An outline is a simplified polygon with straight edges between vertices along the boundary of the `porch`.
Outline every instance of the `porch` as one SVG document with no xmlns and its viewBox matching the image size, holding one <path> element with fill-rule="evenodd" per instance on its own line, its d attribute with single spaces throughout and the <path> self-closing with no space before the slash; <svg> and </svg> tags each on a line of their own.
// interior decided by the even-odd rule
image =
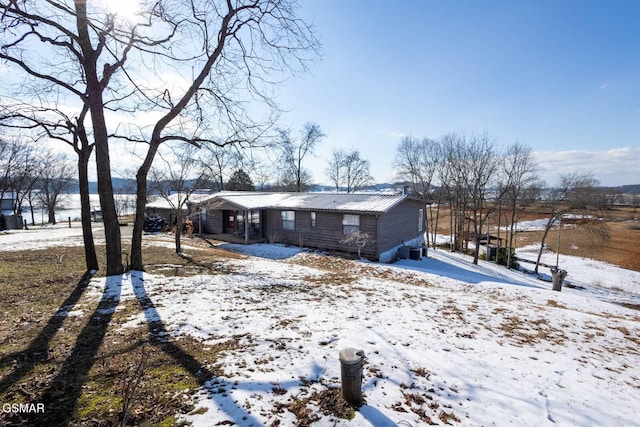
<svg viewBox="0 0 640 427">
<path fill-rule="evenodd" d="M 219 233 L 217 234 L 207 234 L 202 237 L 209 241 L 217 241 L 229 243 L 246 244 L 264 243 L 268 240 L 259 236 L 254 236 L 247 238 L 245 238 L 244 234 L 238 233 Z"/>
</svg>

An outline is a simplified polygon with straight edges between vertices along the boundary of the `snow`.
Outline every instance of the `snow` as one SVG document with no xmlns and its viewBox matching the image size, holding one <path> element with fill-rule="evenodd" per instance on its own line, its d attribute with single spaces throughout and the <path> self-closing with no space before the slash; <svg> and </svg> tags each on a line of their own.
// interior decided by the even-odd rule
<svg viewBox="0 0 640 427">
<path fill-rule="evenodd" d="M 560 263 L 574 287 L 552 292 L 550 284 L 528 274 L 481 261 L 476 267 L 467 256 L 434 249 L 421 260 L 403 260 L 393 265 L 344 260 L 281 245 L 222 245 L 218 247 L 244 254 L 225 261 L 226 274 L 171 277 L 134 271 L 121 277 L 93 278 L 87 298 L 119 300 L 119 307 L 128 300 L 151 301 L 141 313 L 131 315 L 122 328 L 153 324 L 158 337 L 168 341 L 185 334 L 209 346 L 239 336 L 241 347 L 227 352 L 215 364 L 224 368 L 224 375 L 210 378 L 194 398 L 195 411 L 177 417 L 196 426 L 222 425 L 230 421 L 240 426 L 295 425 L 295 416 L 285 408 L 291 399 L 311 398 L 314 392 L 340 386 L 339 352 L 346 348 L 362 349 L 366 356 L 363 374 L 364 404 L 350 421 L 319 413 L 314 426 L 427 426 L 427 418 L 441 426 L 450 414 L 449 424 L 469 426 L 516 425 L 539 426 L 640 425 L 636 414 L 640 397 L 640 312 L 613 302 L 640 305 L 640 274 L 588 259 L 560 256 Z M 46 242 L 81 242 L 76 233 L 58 228 L 0 235 L 0 247 L 26 248 Z M 167 236 L 145 235 L 145 244 L 166 244 Z M 74 307 L 63 308 L 70 314 L 79 315 Z M 523 256 L 531 258 L 531 248 L 523 249 Z M 203 373 L 211 366 L 201 360 Z"/>
</svg>

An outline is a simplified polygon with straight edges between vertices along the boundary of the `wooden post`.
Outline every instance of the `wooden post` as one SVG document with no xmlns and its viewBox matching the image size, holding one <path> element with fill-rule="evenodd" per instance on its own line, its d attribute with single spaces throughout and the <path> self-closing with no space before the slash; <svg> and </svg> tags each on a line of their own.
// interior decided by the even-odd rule
<svg viewBox="0 0 640 427">
<path fill-rule="evenodd" d="M 71 217 L 68 217 L 68 223 L 70 229 L 71 227 Z"/>
<path fill-rule="evenodd" d="M 362 405 L 362 374 L 364 359 L 364 351 L 351 348 L 347 348 L 339 352 L 339 358 L 341 365 L 341 381 L 342 397 L 349 403 L 358 407 Z"/>
<path fill-rule="evenodd" d="M 245 244 L 249 244 L 249 220 L 248 215 L 249 217 L 250 211 L 248 210 L 244 210 L 244 238 Z"/>
<path fill-rule="evenodd" d="M 568 272 L 565 270 L 560 269 L 556 267 L 552 268 L 551 267 L 552 279 L 552 284 L 553 282 L 552 290 L 561 292 L 561 290 L 564 278 L 567 276 Z"/>
</svg>

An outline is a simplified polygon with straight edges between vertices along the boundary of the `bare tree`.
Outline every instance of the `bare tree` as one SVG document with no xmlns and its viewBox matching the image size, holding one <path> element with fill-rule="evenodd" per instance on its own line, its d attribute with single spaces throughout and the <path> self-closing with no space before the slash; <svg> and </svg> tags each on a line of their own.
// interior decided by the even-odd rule
<svg viewBox="0 0 640 427">
<path fill-rule="evenodd" d="M 591 173 L 578 174 L 576 173 L 565 174 L 560 176 L 560 182 L 558 186 L 550 190 L 543 198 L 542 207 L 547 211 L 549 215 L 545 224 L 534 271 L 537 275 L 546 240 L 551 229 L 555 225 L 561 227 L 562 217 L 571 212 L 576 210 L 585 208 L 593 199 L 594 190 L 598 182 Z"/>
<path fill-rule="evenodd" d="M 184 0 L 140 3 L 140 12 L 133 21 L 127 21 L 108 10 L 108 2 L 37 0 L 26 2 L 0 1 L 4 31 L 0 59 L 23 74 L 24 80 L 18 83 L 20 96 L 32 104 L 42 103 L 45 109 L 57 109 L 65 101 L 76 111 L 86 108 L 96 158 L 98 186 L 106 233 L 107 274 L 122 273 L 120 232 L 111 183 L 110 137 L 119 137 L 146 145 L 147 151 L 136 175 L 137 199 L 131 253 L 132 269 L 143 269 L 141 242 L 148 173 L 160 145 L 172 139 L 198 145 L 209 142 L 221 145 L 247 142 L 264 132 L 264 128 L 250 120 L 246 100 L 258 100 L 274 111 L 273 88 L 285 78 L 284 72 L 304 71 L 317 52 L 318 44 L 310 26 L 296 17 L 296 3 L 292 0 L 190 0 L 186 8 Z M 131 116 L 129 125 L 117 120 L 112 129 L 108 129 L 106 117 L 108 110 Z M 149 123 L 140 123 L 139 114 L 147 112 L 157 119 Z M 161 81 L 165 75 L 172 75 L 167 81 Z"/>
<path fill-rule="evenodd" d="M 336 188 L 336 192 L 339 192 L 340 188 L 344 188 L 347 193 L 353 193 L 361 189 L 365 186 L 371 183 L 373 179 L 369 172 L 369 168 L 370 164 L 368 160 L 362 158 L 359 151 L 354 149 L 350 151 L 339 149 L 334 149 L 330 160 L 326 170 L 327 175 L 334 184 Z"/>
<path fill-rule="evenodd" d="M 200 49 L 187 57 L 174 50 L 172 44 L 164 45 L 159 62 L 169 62 L 169 66 L 181 65 L 182 75 L 188 83 L 185 89 L 144 90 L 139 84 L 137 88 L 146 100 L 154 100 L 150 108 L 161 113 L 160 119 L 156 121 L 149 136 L 146 156 L 136 175 L 137 187 L 136 219 L 133 231 L 131 251 L 131 265 L 133 269 L 142 269 L 142 240 L 143 216 L 147 191 L 147 175 L 160 145 L 171 139 L 198 145 L 209 143 L 224 146 L 235 143 L 247 144 L 264 135 L 265 127 L 251 120 L 244 104 L 244 99 L 259 99 L 270 109 L 274 109 L 272 90 L 276 78 L 281 78 L 283 73 L 289 71 L 306 70 L 306 65 L 317 52 L 318 44 L 310 26 L 295 16 L 296 6 L 292 0 L 231 0 L 215 2 L 193 0 L 187 9 L 179 2 L 171 3 L 172 7 L 164 5 L 160 14 L 162 19 L 173 24 L 180 43 L 187 43 L 190 49 Z M 207 121 L 212 117 L 216 118 L 214 124 Z M 221 129 L 226 129 L 224 136 L 220 137 Z M 241 87 L 246 91 L 240 94 Z"/>
<path fill-rule="evenodd" d="M 375 244 L 375 240 L 371 238 L 371 236 L 358 230 L 357 232 L 348 235 L 340 241 L 340 243 L 349 246 L 354 246 L 357 250 L 357 256 L 359 260 L 361 257 L 361 251 L 365 246 Z"/>
<path fill-rule="evenodd" d="M 51 111 L 62 111 L 61 104 L 67 103 L 83 118 L 72 126 L 85 127 L 84 117 L 89 116 L 92 131 L 84 133 L 92 135 L 96 157 L 98 188 L 105 227 L 107 274 L 120 274 L 123 270 L 121 255 L 120 230 L 113 195 L 107 125 L 105 115 L 108 103 L 116 103 L 126 98 L 127 90 L 119 91 L 118 76 L 133 46 L 138 45 L 150 46 L 159 41 L 147 35 L 139 35 L 141 27 L 149 28 L 148 21 L 140 26 L 125 24 L 101 4 L 77 0 L 71 2 L 50 0 L 23 2 L 9 0 L 0 2 L 2 14 L 3 37 L 0 58 L 17 73 L 7 82 L 16 84 L 14 91 L 23 104 L 31 105 L 35 121 L 47 122 Z"/>
<path fill-rule="evenodd" d="M 410 183 L 412 193 L 418 197 L 426 200 L 430 197 L 431 185 L 441 160 L 440 142 L 427 138 L 420 139 L 410 136 L 405 136 L 401 140 L 396 149 L 395 166 L 397 176 L 399 180 Z"/>
<path fill-rule="evenodd" d="M 60 204 L 62 193 L 71 187 L 73 178 L 76 174 L 71 162 L 63 155 L 55 155 L 52 153 L 48 153 L 42 159 L 40 175 L 37 185 L 38 191 L 38 197 L 42 204 L 48 213 L 48 222 L 52 224 L 56 224 L 55 211 L 56 207 Z"/>
<path fill-rule="evenodd" d="M 441 167 L 443 155 L 442 145 L 439 141 L 427 138 L 420 139 L 410 136 L 404 136 L 396 148 L 395 166 L 396 174 L 399 180 L 410 184 L 411 191 L 415 196 L 427 201 L 431 199 L 432 194 L 432 183 Z M 439 191 L 438 196 L 439 200 L 435 205 L 435 213 L 431 202 L 428 209 L 430 220 L 425 217 L 425 224 L 427 225 L 426 244 L 429 245 L 429 229 L 431 229 L 431 239 L 435 248 L 435 236 L 438 224 L 441 197 L 446 193 Z"/>
<path fill-rule="evenodd" d="M 344 179 L 342 175 L 343 171 L 343 167 L 345 160 L 346 154 L 344 150 L 340 150 L 333 148 L 327 167 L 325 170 L 326 175 L 335 187 L 336 193 L 340 192 L 340 187 Z"/>
<path fill-rule="evenodd" d="M 6 194 L 11 194 L 13 202 L 12 210 L 15 215 L 21 215 L 24 202 L 28 197 L 39 177 L 39 170 L 38 165 L 40 161 L 35 144 L 27 141 L 22 141 L 17 138 L 9 141 L 0 141 L 0 184 L 0 204 Z"/>
<path fill-rule="evenodd" d="M 0 115 L 0 125 L 6 128 L 12 128 L 24 134 L 29 133 L 36 142 L 47 139 L 60 142 L 71 146 L 77 155 L 77 165 L 81 207 L 81 224 L 82 224 L 86 266 L 88 271 L 95 271 L 99 268 L 91 223 L 91 208 L 89 194 L 88 165 L 95 144 L 89 141 L 88 131 L 84 124 L 89 110 L 87 105 L 83 105 L 79 114 L 73 117 L 54 107 L 45 108 L 27 103 L 18 102 L 10 105 L 3 105 Z M 35 222 L 32 203 L 34 196 L 33 191 L 27 191 L 27 197 L 31 206 L 32 223 Z"/>
<path fill-rule="evenodd" d="M 468 241 L 473 240 L 475 244 L 473 263 L 477 264 L 479 256 L 479 245 L 487 217 L 495 206 L 488 204 L 489 194 L 492 184 L 496 182 L 499 156 L 490 137 L 486 133 L 481 135 L 468 137 L 464 135 L 450 134 L 442 138 L 441 142 L 443 155 L 440 176 L 450 198 L 450 219 L 453 232 L 453 245 L 452 250 L 458 250 L 467 249 Z M 497 199 L 501 196 L 493 194 L 493 198 Z"/>
<path fill-rule="evenodd" d="M 224 189 L 224 184 L 229 178 L 234 170 L 240 167 L 242 163 L 242 157 L 241 152 L 233 147 L 225 147 L 213 144 L 202 147 L 203 151 L 202 160 L 203 167 L 207 170 L 207 174 L 211 177 L 212 184 L 214 185 L 214 190 L 221 191 Z"/>
<path fill-rule="evenodd" d="M 201 188 L 203 184 L 207 182 L 207 176 L 202 167 L 202 163 L 195 155 L 196 147 L 189 145 L 183 145 L 164 155 L 160 154 L 161 166 L 153 167 L 150 172 L 152 188 L 159 193 L 162 198 L 167 201 L 175 216 L 176 227 L 175 232 L 175 249 L 177 254 L 182 254 L 181 245 L 181 232 L 184 219 L 183 212 L 192 194 Z"/>
<path fill-rule="evenodd" d="M 303 166 L 303 162 L 308 155 L 312 155 L 317 144 L 325 135 L 318 124 L 312 123 L 306 123 L 297 138 L 292 136 L 290 130 L 279 130 L 281 155 L 280 160 L 282 167 L 283 176 L 281 180 L 286 189 L 297 192 L 305 191 L 310 181 L 311 176 L 307 169 Z"/>
<path fill-rule="evenodd" d="M 518 207 L 526 191 L 538 183 L 538 178 L 535 173 L 537 166 L 531 148 L 525 146 L 519 143 L 515 143 L 506 150 L 502 163 L 503 180 L 502 187 L 502 199 L 499 206 L 502 206 L 502 201 L 507 205 L 509 216 L 509 228 L 507 242 L 507 268 L 511 267 L 512 262 L 511 258 L 512 254 L 517 222 L 521 211 Z"/>
<path fill-rule="evenodd" d="M 269 165 L 268 161 L 255 157 L 251 161 L 251 171 L 252 179 L 256 186 L 260 191 L 264 191 L 271 187 L 276 180 L 277 173 L 272 166 Z"/>
<path fill-rule="evenodd" d="M 18 167 L 20 152 L 20 145 L 4 139 L 0 139 L 0 205 L 6 196 L 11 192 L 12 180 L 13 173 Z"/>
<path fill-rule="evenodd" d="M 486 221 L 488 217 L 494 209 L 496 205 L 495 201 L 500 199 L 503 195 L 499 194 L 488 195 L 491 190 L 496 188 L 493 184 L 497 183 L 497 177 L 500 155 L 497 151 L 491 138 L 485 132 L 485 134 L 471 138 L 467 148 L 468 152 L 468 160 L 467 164 L 468 174 L 468 183 L 467 187 L 470 194 L 470 220 L 473 226 L 473 235 L 475 245 L 473 263 L 478 264 L 481 237 L 484 230 Z M 488 203 L 490 197 L 493 199 L 494 203 Z M 489 229 L 487 233 L 489 236 Z"/>
<path fill-rule="evenodd" d="M 467 211 L 469 203 L 467 160 L 466 137 L 453 133 L 445 135 L 441 139 L 442 151 L 443 158 L 439 174 L 444 188 L 449 205 L 450 217 L 451 251 L 464 250 L 464 243 L 467 238 L 467 228 L 469 216 Z"/>
</svg>

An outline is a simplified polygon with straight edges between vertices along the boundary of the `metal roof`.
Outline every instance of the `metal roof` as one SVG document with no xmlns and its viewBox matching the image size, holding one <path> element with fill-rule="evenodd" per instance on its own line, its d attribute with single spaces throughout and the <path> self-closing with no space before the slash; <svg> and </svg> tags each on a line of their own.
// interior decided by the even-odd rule
<svg viewBox="0 0 640 427">
<path fill-rule="evenodd" d="M 184 194 L 174 193 L 166 197 L 161 196 L 157 196 L 151 201 L 146 204 L 146 208 L 167 209 L 173 209 L 178 206 L 179 203 L 185 199 L 186 195 Z M 212 195 L 210 194 L 192 193 L 194 194 L 189 195 L 187 202 L 183 202 L 183 209 L 187 209 L 187 204 L 192 203 L 198 204 L 205 200 L 210 199 Z"/>
<path fill-rule="evenodd" d="M 271 209 L 303 210 L 324 211 L 358 212 L 363 213 L 384 213 L 409 196 L 403 195 L 397 195 L 362 193 L 358 194 L 334 193 L 280 193 L 258 192 L 221 192 L 214 195 L 208 201 L 204 201 L 200 204 L 216 209 L 240 209 L 244 210 Z"/>
</svg>

